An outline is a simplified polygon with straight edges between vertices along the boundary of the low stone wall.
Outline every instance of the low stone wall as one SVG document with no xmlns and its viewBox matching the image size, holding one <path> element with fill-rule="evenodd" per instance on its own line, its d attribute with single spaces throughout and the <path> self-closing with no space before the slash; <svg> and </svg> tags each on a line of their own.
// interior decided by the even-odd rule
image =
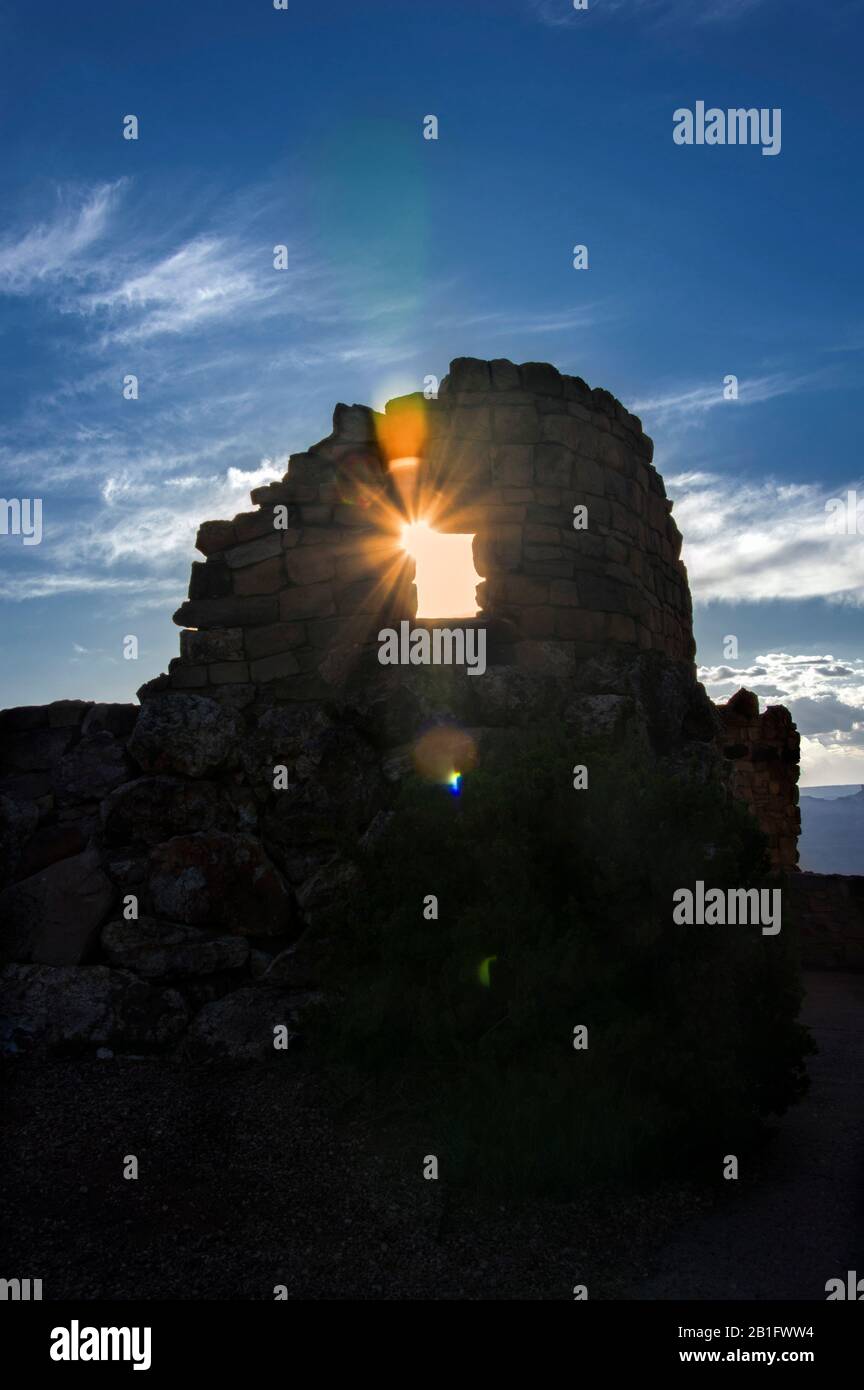
<svg viewBox="0 0 864 1390">
<path fill-rule="evenodd" d="M 781 706 L 770 706 L 760 715 L 758 696 L 742 689 L 717 709 L 722 723 L 718 741 L 725 757 L 732 763 L 731 786 L 734 794 L 748 806 L 768 839 L 772 867 L 779 871 L 795 871 L 798 863 L 798 836 L 800 832 L 800 816 L 797 785 L 799 776 L 800 738 L 789 711 Z"/>
<path fill-rule="evenodd" d="M 755 697 L 733 702 L 734 721 L 723 717 L 680 664 L 652 654 L 593 658 L 562 674 L 497 667 L 476 681 L 459 672 L 380 671 L 362 701 L 351 695 L 332 705 L 277 704 L 241 712 L 197 694 L 165 691 L 140 707 L 67 701 L 0 712 L 0 1048 L 8 1054 L 102 1049 L 152 1052 L 180 1046 L 201 1055 L 263 1060 L 273 1055 L 274 1027 L 295 1038 L 326 977 L 327 940 L 350 912 L 362 912 L 366 856 L 385 826 L 401 779 L 413 769 L 417 739 L 430 729 L 452 735 L 480 756 L 488 730 L 534 728 L 543 720 L 562 720 L 577 750 L 584 735 L 630 733 L 674 761 L 694 759 L 707 776 L 722 778 L 725 748 L 717 730 L 737 727 Z M 864 969 L 864 879 L 796 872 L 784 880 L 784 920 L 800 929 L 804 962 L 814 967 Z"/>
<path fill-rule="evenodd" d="M 0 712 L 0 1052 L 6 1055 L 107 1050 L 154 1052 L 180 1044 L 210 1055 L 250 1059 L 273 1056 L 274 1027 L 294 1038 L 298 1016 L 311 997 L 297 956 L 285 971 L 286 954 L 307 923 L 288 875 L 265 850 L 255 789 L 265 778 L 266 760 L 256 776 L 256 757 L 266 739 L 265 729 L 241 766 L 247 731 L 236 713 L 210 700 L 172 694 L 141 707 L 69 701 Z M 332 842 L 308 845 L 300 833 L 296 850 L 301 878 L 335 857 Z M 321 900 L 307 883 L 308 921 Z M 312 746 L 295 728 L 293 751 Z"/>
</svg>

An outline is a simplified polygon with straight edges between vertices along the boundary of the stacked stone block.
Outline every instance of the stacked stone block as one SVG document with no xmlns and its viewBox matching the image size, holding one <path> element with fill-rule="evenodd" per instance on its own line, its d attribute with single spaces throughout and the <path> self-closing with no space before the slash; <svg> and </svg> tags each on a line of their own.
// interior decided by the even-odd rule
<svg viewBox="0 0 864 1390">
<path fill-rule="evenodd" d="M 277 698 L 318 698 L 337 675 L 328 666 L 328 655 L 371 644 L 379 617 L 398 607 L 400 614 L 411 607 L 411 575 L 406 561 L 396 555 L 394 535 L 383 529 L 383 517 L 392 511 L 392 483 L 376 440 L 375 413 L 363 407 L 336 406 L 333 434 L 305 453 L 293 455 L 284 481 L 256 489 L 251 496 L 259 509 L 227 521 L 205 522 L 199 530 L 196 545 L 206 558 L 193 564 L 188 600 L 174 616 L 183 627 L 180 659 L 171 663 L 168 684 L 243 705 L 250 703 L 261 686 Z M 165 688 L 162 677 L 150 687 Z"/>
<path fill-rule="evenodd" d="M 675 661 L 691 662 L 693 657 L 692 613 L 686 572 L 680 560 L 681 540 L 662 481 L 651 463 L 653 447 L 637 420 L 606 391 L 590 389 L 581 379 L 565 376 L 549 365 L 459 359 L 442 385 L 429 455 L 432 473 L 455 499 L 456 513 L 446 529 L 475 532 L 475 564 L 486 581 L 479 589 L 482 614 L 512 623 L 516 663 L 535 666 L 591 655 L 612 648 L 660 651 Z M 574 508 L 587 508 L 587 529 L 574 528 Z"/>
</svg>

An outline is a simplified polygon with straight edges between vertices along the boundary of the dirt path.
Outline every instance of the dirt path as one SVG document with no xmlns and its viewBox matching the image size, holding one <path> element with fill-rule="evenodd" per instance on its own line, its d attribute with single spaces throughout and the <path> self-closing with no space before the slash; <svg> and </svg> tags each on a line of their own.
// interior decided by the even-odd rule
<svg viewBox="0 0 864 1390">
<path fill-rule="evenodd" d="M 782 1119 L 776 1142 L 752 1175 L 743 1171 L 738 1183 L 728 1182 L 728 1199 L 661 1248 L 653 1274 L 631 1287 L 626 1296 L 636 1299 L 758 1299 L 825 1300 L 825 1281 L 855 1269 L 864 1277 L 864 975 L 810 972 L 805 977 L 804 1020 L 812 1029 L 820 1051 L 808 1064 L 812 1081 L 809 1097 Z"/>
</svg>

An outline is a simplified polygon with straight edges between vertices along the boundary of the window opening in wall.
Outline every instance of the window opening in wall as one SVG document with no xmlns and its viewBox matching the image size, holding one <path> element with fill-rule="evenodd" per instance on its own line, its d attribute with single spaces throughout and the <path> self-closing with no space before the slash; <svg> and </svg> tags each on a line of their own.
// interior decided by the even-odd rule
<svg viewBox="0 0 864 1390">
<path fill-rule="evenodd" d="M 428 619 L 454 619 L 475 617 L 479 611 L 475 588 L 482 578 L 475 569 L 473 555 L 473 534 L 449 534 L 436 531 L 425 519 L 405 523 L 402 532 L 402 544 L 405 551 L 416 563 L 415 581 L 418 596 L 417 617 Z"/>
</svg>

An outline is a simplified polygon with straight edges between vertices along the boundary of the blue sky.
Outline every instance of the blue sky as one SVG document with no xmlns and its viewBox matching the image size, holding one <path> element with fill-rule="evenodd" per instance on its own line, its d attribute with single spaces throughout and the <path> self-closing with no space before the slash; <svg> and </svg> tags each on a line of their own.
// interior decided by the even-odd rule
<svg viewBox="0 0 864 1390">
<path fill-rule="evenodd" d="M 443 374 L 454 355 L 550 361 L 612 391 L 643 418 L 675 505 L 695 598 L 698 656 L 713 695 L 723 697 L 743 683 L 791 706 L 804 733 L 804 782 L 864 782 L 864 534 L 829 535 L 824 503 L 855 488 L 864 503 L 861 433 L 860 69 L 864 0 L 593 0 L 579 13 L 570 0 L 290 1 L 283 13 L 268 0 L 0 3 L 0 172 L 0 493 L 43 500 L 42 544 L 0 535 L 3 706 L 69 696 L 128 699 L 178 651 L 171 613 L 184 596 L 197 523 L 248 508 L 249 487 L 285 471 L 287 457 L 328 433 L 336 400 L 377 403 Z M 750 146 L 676 146 L 672 112 L 696 104 L 782 109 L 782 151 L 773 158 Z M 589 246 L 589 270 L 572 269 L 573 244 Z M 139 377 L 139 400 L 123 400 L 123 376 Z M 288 246 L 288 270 L 274 272 L 272 247 Z M 739 400 L 723 401 L 723 378 L 739 377 Z M 439 117 L 439 140 L 422 139 L 425 115 Z M 139 637 L 139 660 L 122 659 L 125 635 Z M 140 120 L 138 141 L 121 138 L 126 114 Z M 738 637 L 738 660 L 724 659 L 723 637 Z"/>
</svg>

